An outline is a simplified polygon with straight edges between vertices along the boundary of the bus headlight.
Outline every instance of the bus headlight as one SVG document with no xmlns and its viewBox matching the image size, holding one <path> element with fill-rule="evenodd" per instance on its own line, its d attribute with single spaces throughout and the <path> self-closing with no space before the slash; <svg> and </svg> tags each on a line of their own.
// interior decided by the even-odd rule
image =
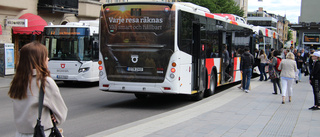
<svg viewBox="0 0 320 137">
<path fill-rule="evenodd" d="M 91 68 L 87 67 L 85 68 L 81 68 L 79 69 L 79 73 L 84 72 L 86 72 Z"/>
</svg>

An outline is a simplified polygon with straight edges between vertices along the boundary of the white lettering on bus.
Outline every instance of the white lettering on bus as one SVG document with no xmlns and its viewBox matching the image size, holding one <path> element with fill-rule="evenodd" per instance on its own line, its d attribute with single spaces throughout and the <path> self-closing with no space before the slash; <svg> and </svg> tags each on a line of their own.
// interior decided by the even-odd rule
<svg viewBox="0 0 320 137">
<path fill-rule="evenodd" d="M 110 23 L 119 24 L 119 25 L 123 23 L 147 23 L 151 24 L 152 22 L 152 24 L 157 23 L 163 23 L 163 18 L 155 18 L 145 17 L 138 19 L 140 18 L 124 18 L 118 17 L 120 18 L 109 17 L 109 21 Z"/>
</svg>

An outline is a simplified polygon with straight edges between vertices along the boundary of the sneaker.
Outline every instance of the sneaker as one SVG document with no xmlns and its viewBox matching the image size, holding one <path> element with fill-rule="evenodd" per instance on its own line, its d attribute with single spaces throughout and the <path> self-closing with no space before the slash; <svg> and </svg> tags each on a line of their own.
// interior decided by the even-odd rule
<svg viewBox="0 0 320 137">
<path fill-rule="evenodd" d="M 249 93 L 249 90 L 245 90 L 246 93 Z"/>
<path fill-rule="evenodd" d="M 271 94 L 277 95 L 277 93 L 273 93 Z"/>
<path fill-rule="evenodd" d="M 311 110 L 320 110 L 320 108 L 319 107 L 315 107 Z"/>
<path fill-rule="evenodd" d="M 313 106 L 308 109 L 311 110 L 317 107 L 315 106 Z"/>
</svg>

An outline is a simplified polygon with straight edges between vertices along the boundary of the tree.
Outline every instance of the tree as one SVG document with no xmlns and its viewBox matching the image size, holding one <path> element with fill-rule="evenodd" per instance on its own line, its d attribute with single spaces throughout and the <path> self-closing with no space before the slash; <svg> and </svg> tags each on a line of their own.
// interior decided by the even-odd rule
<svg viewBox="0 0 320 137">
<path fill-rule="evenodd" d="M 293 37 L 292 34 L 292 30 L 290 29 L 288 29 L 287 40 L 286 42 L 291 41 Z"/>
<path fill-rule="evenodd" d="M 183 2 L 190 2 L 195 4 L 198 5 L 205 7 L 209 9 L 211 13 L 223 13 L 234 14 L 238 16 L 243 17 L 244 15 L 244 10 L 238 6 L 234 0 L 180 0 Z"/>
</svg>

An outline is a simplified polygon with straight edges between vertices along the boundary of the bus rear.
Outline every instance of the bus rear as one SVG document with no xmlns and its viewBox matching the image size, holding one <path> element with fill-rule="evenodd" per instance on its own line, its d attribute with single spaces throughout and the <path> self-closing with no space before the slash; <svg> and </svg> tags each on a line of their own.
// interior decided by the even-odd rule
<svg viewBox="0 0 320 137">
<path fill-rule="evenodd" d="M 170 73 L 175 70 L 171 68 L 173 64 L 174 45 L 175 13 L 172 9 L 172 5 L 168 3 L 164 4 L 146 3 L 140 4 L 130 3 L 132 4 L 125 3 L 121 4 L 107 4 L 103 6 L 100 19 L 100 51 L 99 60 L 101 61 L 100 66 L 100 75 L 99 86 L 101 90 L 116 92 L 139 93 L 163 93 L 167 91 L 171 91 Z"/>
</svg>

